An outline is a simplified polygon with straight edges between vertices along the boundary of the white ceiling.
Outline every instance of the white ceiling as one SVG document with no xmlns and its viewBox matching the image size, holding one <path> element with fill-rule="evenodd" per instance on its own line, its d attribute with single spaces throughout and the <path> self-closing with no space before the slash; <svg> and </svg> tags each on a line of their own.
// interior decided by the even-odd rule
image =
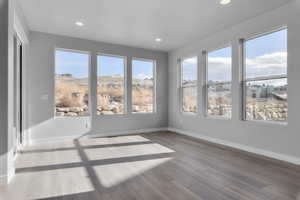
<svg viewBox="0 0 300 200">
<path fill-rule="evenodd" d="M 158 50 L 168 51 L 180 47 L 196 38 L 200 38 L 206 35 L 241 22 L 264 12 L 278 7 L 293 0 L 232 0 L 231 4 L 224 6 L 220 5 L 218 0 L 19 0 L 27 20 L 30 29 L 36 31 L 70 36 L 98 41 L 120 44 Z M 75 21 L 81 21 L 86 25 L 83 27 L 75 26 Z M 163 38 L 163 42 L 158 43 L 153 40 L 158 37 Z"/>
</svg>

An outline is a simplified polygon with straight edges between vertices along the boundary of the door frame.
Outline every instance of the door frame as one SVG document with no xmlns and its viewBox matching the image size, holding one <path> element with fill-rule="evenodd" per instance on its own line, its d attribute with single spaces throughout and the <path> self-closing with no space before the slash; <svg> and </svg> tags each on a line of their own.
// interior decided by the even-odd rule
<svg viewBox="0 0 300 200">
<path fill-rule="evenodd" d="M 22 99 L 20 107 L 22 109 L 20 113 L 22 115 L 20 116 L 22 120 L 20 125 L 22 128 L 22 144 L 19 144 L 19 141 L 14 141 L 16 140 L 15 135 L 15 131 L 17 131 L 15 127 L 13 128 L 14 132 L 13 139 L 13 144 L 16 145 L 17 152 L 23 149 L 23 147 L 29 143 L 29 132 L 28 127 L 27 106 L 27 96 L 26 94 L 27 82 L 25 78 L 26 76 L 27 51 L 29 43 L 28 30 L 26 26 L 25 28 L 19 17 L 15 12 L 14 15 L 14 37 L 18 39 L 22 46 L 20 52 L 22 57 L 21 60 L 22 62 L 20 63 L 21 67 L 22 68 L 20 72 L 21 80 L 22 81 L 18 87 L 22 86 L 20 93 L 21 94 L 22 94 L 21 100 Z M 15 54 L 17 50 L 14 50 Z M 14 49 L 15 47 L 17 45 L 14 45 Z M 14 59 L 15 63 L 16 59 Z M 16 115 L 15 112 L 14 115 Z"/>
<path fill-rule="evenodd" d="M 24 91 L 23 84 L 23 75 L 22 71 L 23 63 L 22 53 L 23 55 L 22 45 L 23 45 L 17 34 L 15 34 L 14 37 L 14 71 L 13 69 L 14 77 L 14 109 L 14 124 L 13 133 L 14 153 L 15 157 L 22 148 L 23 143 L 24 139 L 23 122 L 23 111 L 24 113 L 23 106 L 23 89 Z"/>
</svg>

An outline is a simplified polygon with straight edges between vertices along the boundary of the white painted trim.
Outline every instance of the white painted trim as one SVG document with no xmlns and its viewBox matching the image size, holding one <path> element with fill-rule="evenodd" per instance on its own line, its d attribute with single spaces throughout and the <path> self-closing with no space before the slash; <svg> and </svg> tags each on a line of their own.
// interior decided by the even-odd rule
<svg viewBox="0 0 300 200">
<path fill-rule="evenodd" d="M 7 184 L 9 184 L 14 177 L 15 175 L 15 168 L 14 168 L 10 170 L 7 176 Z"/>
<path fill-rule="evenodd" d="M 9 182 L 9 176 L 7 175 L 4 175 L 0 176 L 0 186 L 3 185 L 7 185 Z"/>
<path fill-rule="evenodd" d="M 111 132 L 96 134 L 91 134 L 87 136 L 90 138 L 104 137 L 111 136 L 118 136 L 132 134 L 138 134 L 147 133 L 163 131 L 167 131 L 169 129 L 166 127 L 162 127 L 160 128 L 141 129 L 133 130 L 123 131 Z"/>
<path fill-rule="evenodd" d="M 7 162 L 13 164 L 10 166 L 8 166 L 8 173 L 6 174 L 0 175 L 0 186 L 2 185 L 6 185 L 10 183 L 10 182 L 13 178 L 15 175 L 15 171 L 14 162 Z M 8 160 L 14 160 L 13 151 L 13 149 L 6 154 L 8 155 L 6 155 Z"/>
<path fill-rule="evenodd" d="M 0 176 L 0 186 L 2 185 L 6 185 L 10 183 L 10 182 L 14 176 L 15 174 L 15 170 L 9 170 L 11 171 L 7 174 L 9 175 L 4 175 Z"/>
<path fill-rule="evenodd" d="M 297 165 L 300 165 L 300 158 L 283 154 L 273 152 L 253 147 L 223 140 L 221 139 L 214 138 L 207 136 L 194 132 L 175 128 L 169 127 L 168 130 L 179 134 L 186 135 L 191 137 L 196 138 L 213 143 L 218 144 L 236 149 L 263 156 L 281 161 L 282 161 Z"/>
<path fill-rule="evenodd" d="M 5 175 L 1 176 L 0 177 L 0 185 L 4 185 L 7 184 L 7 176 Z"/>
<path fill-rule="evenodd" d="M 133 134 L 137 134 L 155 132 L 162 131 L 166 131 L 169 129 L 166 127 L 161 127 L 163 128 L 159 128 L 141 129 L 135 130 L 121 131 L 111 132 L 92 134 L 91 133 L 87 135 L 78 135 L 59 137 L 54 137 L 39 139 L 30 139 L 29 141 L 29 145 L 42 144 L 53 143 L 58 142 L 69 141 L 80 138 L 95 138 L 100 137 L 115 136 Z"/>
<path fill-rule="evenodd" d="M 17 14 L 16 13 L 15 11 L 14 16 L 14 29 L 17 34 L 19 38 L 22 42 L 23 44 L 27 44 L 29 43 L 29 39 L 25 31 L 24 27 L 23 27 L 21 22 Z"/>
<path fill-rule="evenodd" d="M 14 176 L 15 174 L 15 170 L 10 170 L 10 172 L 6 175 L 1 175 L 0 178 L 0 186 L 2 185 L 6 185 L 10 183 L 10 182 Z"/>
</svg>

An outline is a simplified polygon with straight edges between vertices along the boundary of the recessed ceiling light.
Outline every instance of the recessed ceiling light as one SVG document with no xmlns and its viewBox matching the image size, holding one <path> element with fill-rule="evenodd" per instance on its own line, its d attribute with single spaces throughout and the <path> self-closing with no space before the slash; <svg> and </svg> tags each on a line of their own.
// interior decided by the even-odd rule
<svg viewBox="0 0 300 200">
<path fill-rule="evenodd" d="M 231 0 L 220 0 L 220 4 L 222 5 L 226 5 L 232 2 L 231 1 Z"/>
<path fill-rule="evenodd" d="M 155 41 L 158 42 L 162 42 L 162 38 L 156 38 Z"/>
<path fill-rule="evenodd" d="M 78 26 L 79 26 L 81 27 L 85 25 L 81 22 L 79 21 L 78 20 L 75 24 Z"/>
</svg>

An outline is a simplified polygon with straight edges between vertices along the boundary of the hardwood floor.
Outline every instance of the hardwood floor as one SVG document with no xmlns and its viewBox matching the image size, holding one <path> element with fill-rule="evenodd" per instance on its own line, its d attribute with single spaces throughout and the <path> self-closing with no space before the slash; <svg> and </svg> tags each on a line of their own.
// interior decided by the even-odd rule
<svg viewBox="0 0 300 200">
<path fill-rule="evenodd" d="M 286 166 L 238 152 L 222 148 L 173 133 L 165 132 L 156 133 L 92 139 L 84 139 L 52 144 L 37 145 L 26 149 L 17 160 L 16 176 L 9 186 L 0 187 L 0 199 L 7 200 L 43 199 L 56 200 L 92 200 L 96 199 L 107 200 L 244 200 L 300 200 L 300 168 Z"/>
</svg>

